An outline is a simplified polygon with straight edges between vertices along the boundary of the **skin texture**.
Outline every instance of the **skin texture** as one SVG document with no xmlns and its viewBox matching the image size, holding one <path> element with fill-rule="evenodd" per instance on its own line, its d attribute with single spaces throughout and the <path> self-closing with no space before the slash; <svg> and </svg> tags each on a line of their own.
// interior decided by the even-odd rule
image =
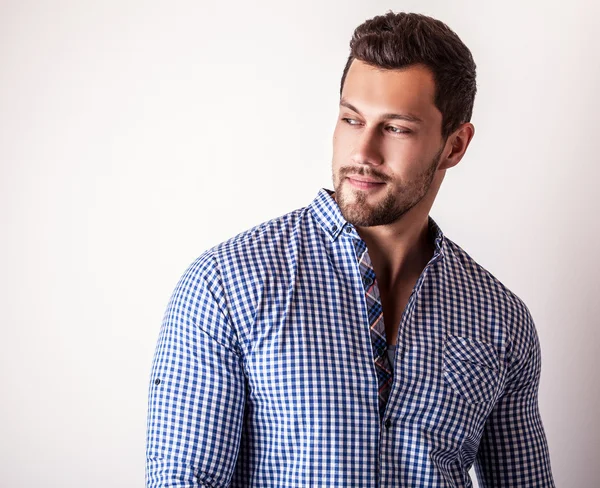
<svg viewBox="0 0 600 488">
<path fill-rule="evenodd" d="M 442 113 L 434 106 L 435 84 L 432 72 L 424 65 L 415 65 L 399 70 L 381 70 L 358 60 L 354 60 L 349 68 L 341 95 L 340 108 L 333 136 L 332 176 L 336 200 L 346 220 L 353 224 L 367 244 L 382 295 L 411 288 L 410 283 L 416 280 L 433 254 L 434 246 L 428 233 L 427 220 L 430 209 L 448 168 L 455 166 L 462 158 L 474 134 L 474 126 L 466 121 L 444 141 L 441 136 Z M 421 122 L 390 118 L 389 114 L 410 114 L 419 118 Z M 379 182 L 371 185 L 355 180 L 369 180 Z"/>
</svg>

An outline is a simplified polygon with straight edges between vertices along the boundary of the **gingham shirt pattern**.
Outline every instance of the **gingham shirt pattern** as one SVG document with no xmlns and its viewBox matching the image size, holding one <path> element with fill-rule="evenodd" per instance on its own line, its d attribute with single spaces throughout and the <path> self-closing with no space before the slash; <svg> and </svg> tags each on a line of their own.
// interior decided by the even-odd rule
<svg viewBox="0 0 600 488">
<path fill-rule="evenodd" d="M 183 273 L 166 307 L 151 368 L 146 441 L 146 487 L 168 487 L 471 487 L 468 471 L 474 462 L 480 487 L 554 487 L 544 429 L 539 415 L 537 394 L 540 374 L 540 347 L 532 316 L 524 303 L 445 235 L 430 216 L 428 221 L 435 232 L 435 252 L 416 283 L 399 326 L 392 387 L 382 420 L 378 411 L 378 385 L 372 352 L 364 290 L 352 242 L 359 234 L 344 219 L 329 190 L 321 189 L 310 205 L 254 227 L 202 253 Z"/>
</svg>

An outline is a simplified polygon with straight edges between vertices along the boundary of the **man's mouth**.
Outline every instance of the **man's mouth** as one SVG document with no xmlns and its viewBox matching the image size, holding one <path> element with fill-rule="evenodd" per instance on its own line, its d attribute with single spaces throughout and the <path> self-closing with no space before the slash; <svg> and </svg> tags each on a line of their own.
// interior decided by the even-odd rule
<svg viewBox="0 0 600 488">
<path fill-rule="evenodd" d="M 346 177 L 351 186 L 358 189 L 365 190 L 369 190 L 381 188 L 386 183 L 379 180 L 362 176 L 355 175 L 351 175 Z"/>
</svg>

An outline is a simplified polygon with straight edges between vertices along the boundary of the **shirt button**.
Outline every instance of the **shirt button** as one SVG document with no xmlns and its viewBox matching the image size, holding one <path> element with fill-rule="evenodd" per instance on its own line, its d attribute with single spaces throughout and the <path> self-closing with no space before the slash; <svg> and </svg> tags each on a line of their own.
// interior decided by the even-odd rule
<svg viewBox="0 0 600 488">
<path fill-rule="evenodd" d="M 385 424 L 384 424 L 386 428 L 387 429 L 389 430 L 392 425 L 392 423 L 391 419 L 388 418 L 385 422 Z"/>
<path fill-rule="evenodd" d="M 373 282 L 373 281 L 370 277 L 366 277 L 364 280 L 364 282 L 366 286 L 370 286 Z"/>
<path fill-rule="evenodd" d="M 338 227 L 335 225 L 333 225 L 331 229 L 331 231 L 335 233 L 337 231 Z"/>
<path fill-rule="evenodd" d="M 345 230 L 346 230 L 347 233 L 351 233 L 352 231 L 352 226 L 350 225 L 348 225 Z"/>
</svg>

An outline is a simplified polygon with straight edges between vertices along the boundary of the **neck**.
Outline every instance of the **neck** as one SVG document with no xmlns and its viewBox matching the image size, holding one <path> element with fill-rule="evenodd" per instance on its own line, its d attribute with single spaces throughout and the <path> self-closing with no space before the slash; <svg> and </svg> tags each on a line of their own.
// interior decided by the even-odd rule
<svg viewBox="0 0 600 488">
<path fill-rule="evenodd" d="M 401 220 L 389 226 L 363 227 L 357 227 L 357 231 L 367 245 L 372 263 L 380 286 L 384 289 L 393 289 L 408 281 L 415 281 L 434 254 L 435 246 L 429 231 L 428 216 L 410 216 L 406 214 Z"/>
<path fill-rule="evenodd" d="M 434 236 L 430 235 L 428 217 L 432 202 L 424 199 L 406 213 L 397 221 L 389 225 L 366 227 L 355 226 L 358 233 L 365 242 L 368 248 L 370 258 L 381 290 L 391 290 L 401 288 L 405 283 L 416 281 L 433 255 L 435 250 Z M 332 196 L 335 201 L 335 192 Z"/>
</svg>

